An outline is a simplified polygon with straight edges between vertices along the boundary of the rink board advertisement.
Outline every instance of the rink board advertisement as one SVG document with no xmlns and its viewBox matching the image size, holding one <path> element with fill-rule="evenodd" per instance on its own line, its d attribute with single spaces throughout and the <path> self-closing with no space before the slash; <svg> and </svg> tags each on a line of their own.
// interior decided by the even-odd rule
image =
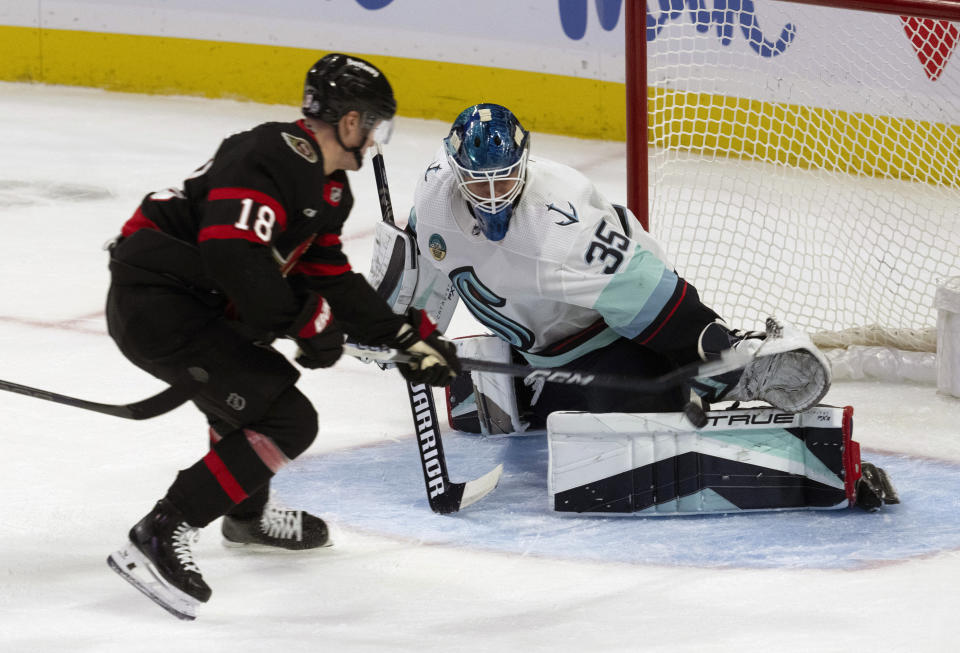
<svg viewBox="0 0 960 653">
<path fill-rule="evenodd" d="M 0 8 L 0 79 L 95 86 L 125 91 L 232 97 L 270 103 L 297 104 L 302 73 L 322 52 L 343 51 L 365 56 L 386 69 L 397 91 L 400 115 L 452 120 L 462 108 L 482 100 L 509 104 L 531 129 L 581 136 L 618 139 L 625 137 L 624 62 L 624 3 L 620 0 L 487 0 L 482 3 L 454 3 L 447 0 L 278 0 L 268 4 L 246 0 L 172 0 L 159 4 L 145 0 L 110 1 L 100 0 L 7 0 Z M 661 0 L 647 3 L 647 43 L 653 57 L 668 37 L 680 34 L 691 49 L 722 47 L 701 63 L 705 67 L 735 59 L 743 80 L 776 71 L 804 73 L 857 85 L 856 73 L 822 56 L 834 42 L 867 29 L 880 36 L 858 43 L 860 60 L 892 59 L 902 65 L 892 72 L 905 91 L 922 95 L 932 85 L 960 84 L 960 64 L 951 60 L 953 46 L 940 53 L 941 65 L 933 79 L 897 16 L 833 10 L 830 21 L 812 19 L 822 8 L 770 0 L 742 0 L 739 12 L 716 0 Z M 716 94 L 777 102 L 779 88 L 746 91 L 735 79 L 717 76 Z M 855 93 L 839 93 L 823 100 L 833 108 L 848 111 L 875 111 Z M 909 118 L 935 120 L 937 116 L 917 115 Z"/>
</svg>

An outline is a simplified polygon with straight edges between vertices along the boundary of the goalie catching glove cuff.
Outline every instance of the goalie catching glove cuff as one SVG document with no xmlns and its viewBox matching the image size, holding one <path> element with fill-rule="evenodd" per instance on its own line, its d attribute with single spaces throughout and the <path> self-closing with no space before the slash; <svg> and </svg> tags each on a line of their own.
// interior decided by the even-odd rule
<svg viewBox="0 0 960 653">
<path fill-rule="evenodd" d="M 426 383 L 433 386 L 447 386 L 462 370 L 456 351 L 456 347 L 437 330 L 436 326 L 422 310 L 410 309 L 406 312 L 408 323 L 401 326 L 391 346 L 414 357 L 413 361 L 396 364 L 405 379 L 413 383 Z"/>
<path fill-rule="evenodd" d="M 320 295 L 312 293 L 290 331 L 299 347 L 294 360 L 301 366 L 310 369 L 330 367 L 338 360 L 342 353 L 344 335 L 334 320 L 329 303 Z"/>
</svg>

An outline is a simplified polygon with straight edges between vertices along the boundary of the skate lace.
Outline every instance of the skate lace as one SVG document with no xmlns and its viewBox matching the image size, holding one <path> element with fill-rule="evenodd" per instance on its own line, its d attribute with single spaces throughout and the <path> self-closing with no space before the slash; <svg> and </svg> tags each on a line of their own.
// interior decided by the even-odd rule
<svg viewBox="0 0 960 653">
<path fill-rule="evenodd" d="M 263 512 L 261 518 L 261 530 L 268 536 L 276 538 L 302 540 L 302 511 L 269 506 Z"/>
<path fill-rule="evenodd" d="M 185 570 L 195 572 L 199 574 L 200 570 L 193 557 L 192 546 L 199 538 L 199 530 L 190 526 L 185 522 L 181 522 L 174 531 L 172 540 L 173 550 L 179 562 Z"/>
</svg>

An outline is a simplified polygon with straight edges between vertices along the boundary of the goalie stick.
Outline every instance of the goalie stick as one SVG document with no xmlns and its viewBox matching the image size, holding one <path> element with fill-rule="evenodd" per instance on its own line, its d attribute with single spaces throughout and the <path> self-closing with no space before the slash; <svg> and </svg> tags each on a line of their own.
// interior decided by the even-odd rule
<svg viewBox="0 0 960 653">
<path fill-rule="evenodd" d="M 199 368 L 189 368 L 190 379 L 173 385 L 155 395 L 143 400 L 127 404 L 105 404 L 81 399 L 19 384 L 0 380 L 0 389 L 32 397 L 126 419 L 139 420 L 149 419 L 168 412 L 178 407 L 194 396 L 200 387 L 207 379 L 206 372 Z"/>
<path fill-rule="evenodd" d="M 706 377 L 718 375 L 745 367 L 753 359 L 754 355 L 730 349 L 722 353 L 719 360 L 695 363 L 675 369 L 659 377 L 651 378 L 606 374 L 593 374 L 561 368 L 537 368 L 521 365 L 467 358 L 459 359 L 464 370 L 505 374 L 532 382 L 539 380 L 562 384 L 630 389 L 642 393 L 653 393 L 688 382 L 697 377 Z M 403 362 L 412 359 L 409 355 L 394 349 L 365 347 L 346 342 L 343 352 L 358 359 L 389 363 Z M 701 428 L 708 423 L 702 406 L 690 400 L 682 409 L 689 421 L 697 428 Z"/>
<path fill-rule="evenodd" d="M 432 389 L 429 385 L 406 382 L 414 424 L 418 440 L 418 449 L 430 509 L 439 514 L 454 513 L 478 501 L 495 489 L 502 474 L 503 468 L 502 464 L 478 478 L 470 481 L 453 483 L 449 479 Z M 392 204 L 388 188 L 382 151 L 378 142 L 372 159 L 383 222 L 395 225 Z M 353 355 L 350 345 L 345 345 L 344 352 Z"/>
<path fill-rule="evenodd" d="M 541 379 L 548 382 L 573 385 L 605 387 L 635 390 L 639 392 L 657 392 L 669 387 L 677 386 L 697 377 L 718 375 L 744 367 L 755 357 L 750 354 L 727 349 L 717 361 L 695 363 L 678 368 L 658 377 L 651 378 L 612 374 L 594 374 L 562 368 L 538 368 L 522 365 L 467 358 L 458 358 L 464 370 L 504 374 L 532 381 Z M 348 342 L 344 346 L 344 353 L 358 359 L 389 363 L 406 362 L 412 360 L 413 356 L 395 349 L 363 346 Z"/>
</svg>

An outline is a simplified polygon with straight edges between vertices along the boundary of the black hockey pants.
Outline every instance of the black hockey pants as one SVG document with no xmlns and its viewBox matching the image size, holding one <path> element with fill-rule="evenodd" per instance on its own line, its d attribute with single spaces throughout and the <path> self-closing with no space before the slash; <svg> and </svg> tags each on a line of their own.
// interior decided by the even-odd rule
<svg viewBox="0 0 960 653">
<path fill-rule="evenodd" d="M 539 397 L 530 409 L 539 422 L 544 424 L 549 413 L 556 411 L 580 411 L 596 413 L 611 412 L 669 412 L 682 410 L 686 402 L 684 391 L 680 387 L 666 388 L 660 393 L 652 394 L 642 393 L 626 388 L 621 390 L 603 387 L 585 387 L 567 384 L 545 383 Z M 563 368 L 598 374 L 607 374 L 651 378 L 665 374 L 676 367 L 670 360 L 631 340 L 620 338 L 607 346 L 584 355 L 568 364 Z"/>
<path fill-rule="evenodd" d="M 270 477 L 285 463 L 302 453 L 313 441 L 317 432 L 317 415 L 309 400 L 294 386 L 300 374 L 283 355 L 271 347 L 259 343 L 237 323 L 224 317 L 225 299 L 213 290 L 200 273 L 199 256 L 193 247 L 152 230 L 141 230 L 113 247 L 111 254 L 111 283 L 106 310 L 109 333 L 128 360 L 169 384 L 181 379 L 188 367 L 199 366 L 209 374 L 209 381 L 193 401 L 206 416 L 211 428 L 211 449 L 200 461 L 180 472 L 166 495 L 192 525 L 202 527 L 225 513 L 241 516 L 259 514 L 268 497 Z"/>
</svg>

